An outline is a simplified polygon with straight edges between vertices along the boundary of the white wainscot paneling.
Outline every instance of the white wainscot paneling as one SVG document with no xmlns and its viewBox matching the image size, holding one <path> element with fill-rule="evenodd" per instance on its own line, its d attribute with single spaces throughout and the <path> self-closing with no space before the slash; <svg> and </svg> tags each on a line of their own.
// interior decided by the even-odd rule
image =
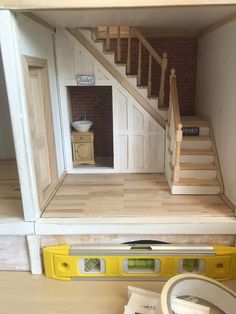
<svg viewBox="0 0 236 314">
<path fill-rule="evenodd" d="M 95 85 L 107 85 L 112 86 L 113 102 L 113 131 L 114 153 L 114 172 L 164 172 L 164 141 L 165 133 L 163 129 L 119 83 L 78 41 L 65 31 L 62 30 L 57 36 L 57 45 L 58 49 L 57 54 L 59 55 L 58 62 L 59 73 L 61 77 L 60 84 L 67 81 L 75 81 L 75 74 L 89 74 L 95 76 Z M 62 116 L 64 128 L 64 136 L 66 152 L 67 167 L 67 171 L 77 172 L 77 170 L 72 168 L 70 141 L 70 137 L 68 125 L 70 121 L 68 121 L 68 112 L 70 112 L 70 105 L 64 94 L 62 95 L 63 101 L 62 106 L 64 107 L 61 111 L 66 113 Z M 67 61 L 73 56 L 74 61 L 69 60 L 70 66 L 66 68 Z M 59 87 L 62 92 L 65 87 L 65 82 L 64 85 Z M 62 40 L 62 37 L 67 38 Z"/>
</svg>

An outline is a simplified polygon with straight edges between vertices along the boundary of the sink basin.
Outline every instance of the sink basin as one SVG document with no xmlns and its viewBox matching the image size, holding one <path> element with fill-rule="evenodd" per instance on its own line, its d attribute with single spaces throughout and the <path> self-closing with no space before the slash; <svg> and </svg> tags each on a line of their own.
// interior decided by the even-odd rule
<svg viewBox="0 0 236 314">
<path fill-rule="evenodd" d="M 79 132 L 85 132 L 89 131 L 89 130 L 91 127 L 93 123 L 92 121 L 85 120 L 81 120 L 79 121 L 75 121 L 71 122 L 72 127 L 76 129 Z"/>
</svg>

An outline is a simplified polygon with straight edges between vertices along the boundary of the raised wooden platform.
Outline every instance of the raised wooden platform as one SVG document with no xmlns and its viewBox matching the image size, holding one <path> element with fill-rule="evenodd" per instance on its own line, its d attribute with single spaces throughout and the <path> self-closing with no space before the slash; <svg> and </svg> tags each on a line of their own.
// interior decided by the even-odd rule
<svg viewBox="0 0 236 314">
<path fill-rule="evenodd" d="M 21 194 L 17 170 L 16 161 L 12 160 L 0 160 L 0 218 L 18 218 L 23 216 L 23 211 L 21 198 Z"/>
<path fill-rule="evenodd" d="M 164 174 L 69 174 L 66 178 L 42 215 L 43 218 L 62 218 L 66 217 L 70 218 L 83 217 L 112 217 L 157 216 L 186 215 L 218 217 L 234 217 L 234 211 L 223 201 L 219 195 L 172 195 L 166 180 Z"/>
</svg>

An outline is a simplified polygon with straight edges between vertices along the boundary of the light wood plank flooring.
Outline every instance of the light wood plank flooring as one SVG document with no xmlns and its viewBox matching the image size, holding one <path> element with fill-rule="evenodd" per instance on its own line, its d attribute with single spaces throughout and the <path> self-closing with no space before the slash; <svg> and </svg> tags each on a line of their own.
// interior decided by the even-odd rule
<svg viewBox="0 0 236 314">
<path fill-rule="evenodd" d="M 58 190 L 56 194 L 44 212 L 42 217 L 85 217 L 92 216 L 96 217 L 105 216 L 112 216 L 116 217 L 125 216 L 148 216 L 171 215 L 190 215 L 213 216 L 234 216 L 233 210 L 227 206 L 220 196 L 216 195 L 171 195 L 164 174 L 69 174 L 65 179 Z"/>
<path fill-rule="evenodd" d="M 11 218 L 15 217 L 17 218 L 23 216 L 23 210 L 22 205 L 20 188 L 16 163 L 14 160 L 0 160 L 0 218 Z"/>
</svg>

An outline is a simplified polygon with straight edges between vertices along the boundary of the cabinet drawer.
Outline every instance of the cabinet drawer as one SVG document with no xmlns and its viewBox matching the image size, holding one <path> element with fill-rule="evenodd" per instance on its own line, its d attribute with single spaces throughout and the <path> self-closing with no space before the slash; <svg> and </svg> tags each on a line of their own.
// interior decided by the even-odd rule
<svg viewBox="0 0 236 314">
<path fill-rule="evenodd" d="M 88 143 L 93 142 L 93 133 L 87 134 L 88 133 L 84 134 L 80 133 L 75 134 L 76 133 L 72 134 L 72 141 L 75 142 L 84 143 Z"/>
</svg>

